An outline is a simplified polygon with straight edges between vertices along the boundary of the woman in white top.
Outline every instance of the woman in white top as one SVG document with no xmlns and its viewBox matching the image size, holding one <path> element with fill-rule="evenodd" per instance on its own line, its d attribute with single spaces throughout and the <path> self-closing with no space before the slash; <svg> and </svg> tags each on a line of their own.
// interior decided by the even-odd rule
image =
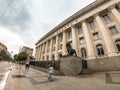
<svg viewBox="0 0 120 90">
<path fill-rule="evenodd" d="M 53 77 L 52 76 L 54 72 L 54 69 L 51 64 L 50 67 L 48 69 L 49 77 L 47 78 L 51 81 L 53 81 Z"/>
</svg>

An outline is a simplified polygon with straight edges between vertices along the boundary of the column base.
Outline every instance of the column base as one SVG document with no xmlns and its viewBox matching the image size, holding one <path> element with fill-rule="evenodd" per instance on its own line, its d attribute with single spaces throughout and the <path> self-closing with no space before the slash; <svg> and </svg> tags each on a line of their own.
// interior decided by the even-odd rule
<svg viewBox="0 0 120 90">
<path fill-rule="evenodd" d="M 114 52 L 106 55 L 109 57 L 118 56 L 120 56 L 120 53 Z"/>
</svg>

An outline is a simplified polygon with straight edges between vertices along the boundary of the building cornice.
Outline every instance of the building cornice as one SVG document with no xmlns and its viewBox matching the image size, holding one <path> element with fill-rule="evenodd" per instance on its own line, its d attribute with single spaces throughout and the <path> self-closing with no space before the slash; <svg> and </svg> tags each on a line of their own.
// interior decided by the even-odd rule
<svg viewBox="0 0 120 90">
<path fill-rule="evenodd" d="M 54 28 L 51 30 L 40 39 L 38 41 L 35 45 L 36 45 L 50 35 L 54 32 L 62 27 L 68 23 L 76 19 L 82 15 L 83 15 L 93 9 L 97 7 L 106 2 L 111 1 L 109 0 L 97 0 L 95 1 L 82 9 L 77 12 L 71 16 L 69 17 L 58 25 Z"/>
</svg>

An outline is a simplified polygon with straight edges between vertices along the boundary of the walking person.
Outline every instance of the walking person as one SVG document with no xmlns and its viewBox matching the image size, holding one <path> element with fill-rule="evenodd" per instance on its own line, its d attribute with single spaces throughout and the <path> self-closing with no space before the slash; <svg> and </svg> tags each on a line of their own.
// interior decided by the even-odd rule
<svg viewBox="0 0 120 90">
<path fill-rule="evenodd" d="M 29 63 L 30 63 L 28 59 L 25 64 L 25 67 L 28 72 L 30 66 Z"/>
<path fill-rule="evenodd" d="M 53 77 L 54 69 L 51 64 L 50 66 L 49 64 L 48 72 L 49 74 L 48 79 L 51 81 L 53 81 Z"/>
</svg>

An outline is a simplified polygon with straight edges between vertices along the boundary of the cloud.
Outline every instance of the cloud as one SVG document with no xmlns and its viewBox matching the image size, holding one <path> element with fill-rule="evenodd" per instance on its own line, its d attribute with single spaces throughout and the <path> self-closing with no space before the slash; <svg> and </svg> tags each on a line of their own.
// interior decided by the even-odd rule
<svg viewBox="0 0 120 90">
<path fill-rule="evenodd" d="M 17 1 L 18 0 L 0 0 L 0 8 L 3 8 L 1 9 L 0 9 L 1 13 L 0 14 L 0 23 L 1 25 L 6 27 L 10 30 L 17 33 L 23 33 L 20 31 L 25 30 L 27 30 L 27 27 L 28 29 L 30 22 L 31 24 L 30 20 L 31 22 L 31 17 L 28 9 L 27 8 L 27 4 L 29 0 L 24 0 L 26 1 L 21 0 Z"/>
<path fill-rule="evenodd" d="M 13 51 L 14 49 L 14 53 L 17 53 L 18 52 L 21 45 L 25 45 L 25 44 L 20 35 L 12 32 L 9 30 L 3 27 L 0 27 L 0 33 L 1 31 L 0 36 L 0 42 L 2 42 L 7 46 L 9 51 Z"/>
<path fill-rule="evenodd" d="M 29 47 L 34 48 L 37 41 L 48 32 L 51 30 L 60 23 L 79 10 L 89 3 L 95 0 L 0 0 L 0 40 L 5 43 L 8 47 L 9 51 L 12 51 L 16 53 L 18 52 L 20 47 L 24 45 Z M 8 3 L 12 2 L 11 3 L 11 4 Z M 8 6 L 9 4 L 9 8 Z"/>
</svg>

